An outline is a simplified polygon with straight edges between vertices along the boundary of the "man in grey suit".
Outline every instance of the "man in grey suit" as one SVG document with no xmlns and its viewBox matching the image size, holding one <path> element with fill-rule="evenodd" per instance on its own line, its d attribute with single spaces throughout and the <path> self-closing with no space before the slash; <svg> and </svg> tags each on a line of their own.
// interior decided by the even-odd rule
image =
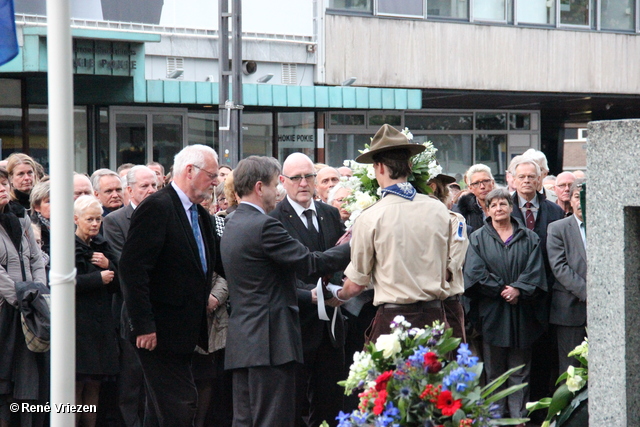
<svg viewBox="0 0 640 427">
<path fill-rule="evenodd" d="M 135 208 L 147 197 L 157 191 L 156 174 L 149 167 L 137 165 L 127 171 L 127 186 L 126 191 L 129 197 L 129 204 L 105 217 L 103 221 L 103 235 L 119 258 L 129 231 L 131 219 Z M 142 426 L 142 421 L 140 417 L 140 405 L 144 400 L 144 379 L 142 369 L 134 346 L 127 340 L 121 337 L 119 341 L 120 345 L 120 372 L 117 377 L 118 405 L 122 418 L 127 426 Z M 126 327 L 122 314 L 123 298 L 121 292 L 117 292 L 113 298 L 113 311 L 117 321 L 121 322 L 120 329 Z"/>
<path fill-rule="evenodd" d="M 581 343 L 586 334 L 586 301 L 587 297 L 586 288 L 587 259 L 586 252 L 586 237 L 580 202 L 580 186 L 585 180 L 575 180 L 571 187 L 570 194 L 570 202 L 574 215 L 552 223 L 548 226 L 547 249 L 549 260 L 555 279 L 553 287 L 550 317 L 550 323 L 554 325 L 557 333 L 560 373 L 564 372 L 572 364 L 577 364 L 576 360 L 566 355 Z"/>
<path fill-rule="evenodd" d="M 232 218 L 227 223 L 221 242 L 222 260 L 227 276 L 232 304 L 226 348 L 225 369 L 233 371 L 234 426 L 292 427 L 296 425 L 295 390 L 296 369 L 303 359 L 303 354 L 296 291 L 296 275 L 305 276 L 330 273 L 345 268 L 349 260 L 349 245 L 338 246 L 323 252 L 310 252 L 308 248 L 290 236 L 280 222 L 266 214 L 275 208 L 280 164 L 273 158 L 251 156 L 241 161 L 234 171 L 234 184 L 240 203 Z"/>
</svg>

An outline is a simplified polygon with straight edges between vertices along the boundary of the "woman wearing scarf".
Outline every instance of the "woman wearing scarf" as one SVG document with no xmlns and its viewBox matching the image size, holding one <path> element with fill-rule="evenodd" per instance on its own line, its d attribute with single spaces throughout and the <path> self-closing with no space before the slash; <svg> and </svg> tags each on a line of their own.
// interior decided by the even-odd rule
<svg viewBox="0 0 640 427">
<path fill-rule="evenodd" d="M 34 404 L 44 404 L 48 401 L 49 385 L 49 353 L 34 353 L 27 348 L 22 330 L 15 287 L 15 282 L 24 281 L 36 281 L 46 284 L 46 275 L 40 249 L 31 230 L 31 222 L 24 208 L 19 203 L 11 201 L 8 171 L 0 167 L 0 349 L 0 427 L 8 426 L 12 415 L 9 410 L 9 403 L 14 402 L 28 402 Z M 46 414 L 21 412 L 13 415 L 20 426 L 43 426 Z"/>
<path fill-rule="evenodd" d="M 21 153 L 12 153 L 7 159 L 7 171 L 9 174 L 9 180 L 11 187 L 11 196 L 12 200 L 16 201 L 26 210 L 30 210 L 30 195 L 32 188 L 38 183 L 37 167 L 36 162 L 28 155 Z"/>
</svg>

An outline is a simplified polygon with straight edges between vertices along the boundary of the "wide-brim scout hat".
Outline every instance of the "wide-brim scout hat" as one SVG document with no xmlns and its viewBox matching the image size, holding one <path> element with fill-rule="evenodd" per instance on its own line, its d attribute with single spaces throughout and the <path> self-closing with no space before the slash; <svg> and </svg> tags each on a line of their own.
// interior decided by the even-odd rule
<svg viewBox="0 0 640 427">
<path fill-rule="evenodd" d="M 406 136 L 404 134 L 388 124 L 384 124 L 375 135 L 371 143 L 369 151 L 358 156 L 355 161 L 359 163 L 373 163 L 373 155 L 386 151 L 398 149 L 408 149 L 412 156 L 422 152 L 426 147 L 420 144 L 410 143 Z"/>
<path fill-rule="evenodd" d="M 438 174 L 438 175 L 434 177 L 429 180 L 429 183 L 436 181 L 438 181 L 444 184 L 445 185 L 456 183 L 456 179 L 454 177 L 444 174 Z"/>
</svg>

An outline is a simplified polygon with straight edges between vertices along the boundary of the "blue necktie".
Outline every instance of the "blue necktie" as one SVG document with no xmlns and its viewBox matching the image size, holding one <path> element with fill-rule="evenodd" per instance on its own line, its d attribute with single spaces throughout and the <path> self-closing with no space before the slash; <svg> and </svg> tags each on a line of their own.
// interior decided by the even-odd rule
<svg viewBox="0 0 640 427">
<path fill-rule="evenodd" d="M 206 274 L 207 270 L 207 266 L 204 244 L 198 221 L 198 215 L 197 206 L 193 203 L 189 210 L 190 210 L 192 230 L 197 244 L 203 270 Z"/>
</svg>

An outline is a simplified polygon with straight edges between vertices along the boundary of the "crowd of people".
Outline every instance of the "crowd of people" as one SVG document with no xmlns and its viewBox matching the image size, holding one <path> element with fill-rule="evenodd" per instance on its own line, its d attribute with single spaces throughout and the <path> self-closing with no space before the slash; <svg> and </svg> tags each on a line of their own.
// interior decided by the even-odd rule
<svg viewBox="0 0 640 427">
<path fill-rule="evenodd" d="M 510 377 L 508 385 L 530 383 L 501 404 L 504 416 L 526 417 L 525 402 L 550 395 L 556 376 L 572 362 L 567 355 L 586 335 L 586 240 L 580 200 L 582 180 L 569 171 L 549 179 L 545 155 L 533 149 L 513 159 L 506 173 L 508 186 L 500 188 L 486 164 L 471 165 L 461 181 L 443 174 L 430 178 L 431 194 L 419 194 L 409 182 L 412 156 L 425 149 L 386 124 L 374 136 L 370 149 L 355 160 L 372 165 L 383 196 L 347 229 L 350 168 L 316 164 L 304 153 L 293 153 L 280 165 L 274 158 L 250 156 L 233 168 L 218 163 L 218 155 L 208 146 L 190 145 L 177 154 L 169 174 L 160 163 L 122 165 L 115 171 L 100 168 L 90 176 L 74 173 L 74 203 L 76 279 L 76 404 L 97 405 L 98 411 L 77 416 L 78 426 L 318 426 L 325 420 L 332 426 L 339 411 L 356 409 L 358 396 L 344 396 L 338 381 L 345 379 L 354 353 L 390 330 L 390 324 L 399 314 L 416 327 L 442 320 L 485 361 L 487 383 L 515 366 L 526 366 Z M 10 402 L 48 403 L 49 396 L 49 355 L 28 350 L 21 328 L 15 282 L 47 282 L 50 253 L 50 181 L 39 164 L 25 154 L 15 153 L 0 164 L 0 363 L 0 426 L 47 426 L 47 414 L 11 413 Z"/>
</svg>

